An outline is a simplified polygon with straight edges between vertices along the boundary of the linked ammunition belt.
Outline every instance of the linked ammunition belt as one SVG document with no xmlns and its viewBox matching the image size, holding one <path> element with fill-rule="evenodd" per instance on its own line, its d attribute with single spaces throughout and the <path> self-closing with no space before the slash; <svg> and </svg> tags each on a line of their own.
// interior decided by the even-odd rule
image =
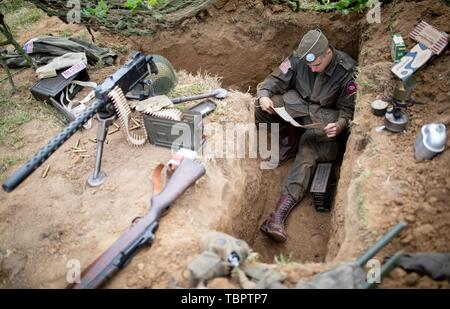
<svg viewBox="0 0 450 309">
<path fill-rule="evenodd" d="M 151 112 L 145 114 L 159 118 L 171 120 L 176 121 L 181 121 L 183 114 L 180 110 L 176 109 L 166 109 L 162 110 L 153 112 Z"/>
<path fill-rule="evenodd" d="M 131 145 L 136 146 L 141 146 L 145 144 L 147 140 L 147 134 L 144 129 L 142 135 L 134 133 L 130 129 L 129 123 L 131 115 L 131 111 L 128 103 L 122 90 L 117 86 L 113 90 L 108 93 L 108 95 L 112 100 L 115 108 L 118 115 L 119 121 L 127 140 Z"/>
</svg>

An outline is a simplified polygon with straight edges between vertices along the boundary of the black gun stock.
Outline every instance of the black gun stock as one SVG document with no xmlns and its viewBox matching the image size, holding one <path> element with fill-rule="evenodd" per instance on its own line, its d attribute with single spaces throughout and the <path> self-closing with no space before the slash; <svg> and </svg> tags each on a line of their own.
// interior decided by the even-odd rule
<svg viewBox="0 0 450 309">
<path fill-rule="evenodd" d="M 152 197 L 150 210 L 147 215 L 141 218 L 135 223 L 106 251 L 89 266 L 82 274 L 80 283 L 71 284 L 66 288 L 86 289 L 98 288 L 128 263 L 137 251 L 144 245 L 148 245 L 152 243 L 154 238 L 154 233 L 158 226 L 158 221 L 162 215 L 179 196 L 202 176 L 205 174 L 205 168 L 200 164 L 188 158 L 183 158 L 180 164 L 170 178 L 163 190 Z M 155 171 L 158 175 L 163 167 L 161 164 Z"/>
<path fill-rule="evenodd" d="M 120 69 L 110 76 L 99 86 L 95 90 L 96 98 L 95 102 L 84 111 L 61 132 L 50 141 L 47 145 L 42 148 L 28 161 L 18 170 L 5 181 L 2 186 L 6 192 L 11 192 L 31 174 L 35 170 L 40 166 L 66 141 L 84 124 L 97 113 L 101 113 L 113 115 L 115 114 L 114 106 L 112 105 L 107 97 L 108 93 L 116 86 L 120 87 L 125 94 L 139 83 L 143 81 L 148 74 L 148 64 L 152 73 L 157 74 L 158 71 L 152 56 L 146 56 L 139 52 L 132 52 L 127 61 Z"/>
</svg>

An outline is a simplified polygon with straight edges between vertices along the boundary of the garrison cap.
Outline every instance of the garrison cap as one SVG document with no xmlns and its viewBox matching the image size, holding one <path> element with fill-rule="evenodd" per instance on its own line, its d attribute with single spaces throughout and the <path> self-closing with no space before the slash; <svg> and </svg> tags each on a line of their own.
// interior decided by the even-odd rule
<svg viewBox="0 0 450 309">
<path fill-rule="evenodd" d="M 320 29 L 315 29 L 309 31 L 305 34 L 300 42 L 298 47 L 294 53 L 297 58 L 302 60 L 307 63 L 313 62 L 317 57 L 321 55 L 326 51 L 329 46 L 327 39 Z"/>
</svg>

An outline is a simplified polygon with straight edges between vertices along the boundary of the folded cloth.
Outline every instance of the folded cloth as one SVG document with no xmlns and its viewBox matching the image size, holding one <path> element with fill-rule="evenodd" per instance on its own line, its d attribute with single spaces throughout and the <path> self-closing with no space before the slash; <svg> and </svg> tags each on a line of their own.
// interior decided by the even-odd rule
<svg viewBox="0 0 450 309">
<path fill-rule="evenodd" d="M 45 78 L 49 77 L 56 76 L 56 71 L 62 69 L 66 68 L 78 63 L 82 62 L 87 66 L 87 58 L 85 52 L 79 53 L 67 53 L 61 56 L 57 57 L 53 59 L 47 64 L 38 68 L 36 72 L 39 78 Z"/>
<path fill-rule="evenodd" d="M 101 48 L 92 43 L 73 38 L 67 38 L 51 36 L 33 38 L 26 42 L 23 47 L 25 51 L 32 59 L 36 65 L 41 65 L 49 63 L 53 58 L 64 55 L 70 52 L 78 53 L 83 52 L 85 53 L 89 64 L 94 65 L 100 61 L 107 65 L 112 65 L 117 57 L 117 54 L 109 48 Z M 12 68 L 23 67 L 28 65 L 21 55 L 12 50 L 7 50 L 7 53 L 2 52 L 2 55 L 5 60 L 8 67 Z"/>
</svg>

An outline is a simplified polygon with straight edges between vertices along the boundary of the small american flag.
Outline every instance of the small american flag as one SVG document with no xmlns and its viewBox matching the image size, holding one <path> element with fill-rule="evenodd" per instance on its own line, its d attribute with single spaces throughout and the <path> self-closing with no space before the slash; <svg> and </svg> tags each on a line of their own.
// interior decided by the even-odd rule
<svg viewBox="0 0 450 309">
<path fill-rule="evenodd" d="M 24 44 L 23 48 L 26 53 L 29 54 L 33 53 L 33 42 L 34 40 L 32 39 L 30 40 Z"/>
<path fill-rule="evenodd" d="M 291 67 L 291 62 L 290 64 L 289 58 L 286 58 L 279 66 L 279 68 L 283 74 L 286 74 Z"/>
</svg>

